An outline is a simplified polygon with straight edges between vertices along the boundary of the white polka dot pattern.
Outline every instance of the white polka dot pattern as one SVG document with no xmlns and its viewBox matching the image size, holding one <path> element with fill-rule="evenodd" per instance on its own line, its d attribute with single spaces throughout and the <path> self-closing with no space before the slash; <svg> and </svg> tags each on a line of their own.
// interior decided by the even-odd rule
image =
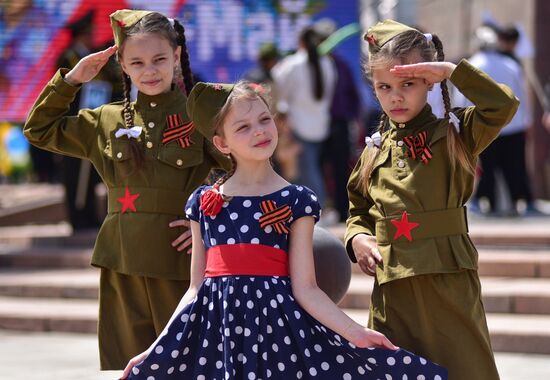
<svg viewBox="0 0 550 380">
<path fill-rule="evenodd" d="M 444 380 L 448 377 L 444 369 L 405 350 L 392 351 L 379 349 L 358 348 L 321 324 L 300 307 L 292 295 L 291 283 L 288 277 L 235 275 L 205 278 L 194 300 L 184 308 L 167 329 L 145 361 L 133 368 L 128 378 L 138 380 L 193 379 L 209 380 L 304 379 L 400 379 Z M 259 202 L 269 199 L 279 207 L 287 205 L 291 208 L 292 218 L 288 224 L 302 217 L 320 218 L 320 206 L 314 193 L 306 187 L 290 185 L 280 190 L 264 196 L 233 196 L 215 217 L 205 217 L 200 210 L 200 196 L 208 187 L 202 186 L 192 194 L 185 208 L 185 212 L 189 219 L 199 222 L 205 248 L 226 244 L 261 244 L 288 251 L 288 236 L 272 227 L 260 228 L 259 221 L 262 214 Z"/>
<path fill-rule="evenodd" d="M 154 380 L 190 378 L 195 379 L 322 379 L 410 379 L 443 380 L 447 378 L 445 370 L 405 350 L 392 351 L 379 349 L 352 348 L 347 341 L 315 320 L 296 303 L 291 295 L 291 283 L 287 277 L 226 276 L 222 277 L 205 278 L 194 301 L 182 310 L 145 361 L 132 369 L 129 379 Z"/>
<path fill-rule="evenodd" d="M 314 193 L 309 189 L 303 186 L 289 185 L 280 190 L 264 196 L 233 196 L 215 217 L 205 217 L 200 210 L 200 196 L 210 186 L 201 186 L 193 193 L 186 204 L 185 211 L 188 218 L 200 222 L 203 241 L 207 249 L 218 244 L 260 244 L 275 247 L 288 252 L 288 235 L 279 233 L 270 225 L 260 229 L 259 219 L 263 215 L 259 204 L 266 199 L 272 200 L 279 207 L 287 205 L 291 208 L 292 216 L 287 223 L 287 227 L 299 218 L 306 216 L 312 217 L 317 221 L 320 215 L 320 206 Z"/>
</svg>

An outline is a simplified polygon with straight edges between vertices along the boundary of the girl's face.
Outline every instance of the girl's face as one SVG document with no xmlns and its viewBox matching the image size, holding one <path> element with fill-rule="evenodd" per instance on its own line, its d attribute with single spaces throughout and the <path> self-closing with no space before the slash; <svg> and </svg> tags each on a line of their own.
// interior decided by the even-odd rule
<svg viewBox="0 0 550 380">
<path fill-rule="evenodd" d="M 139 91 L 147 95 L 157 95 L 169 91 L 173 80 L 175 63 L 179 61 L 181 50 L 179 46 L 174 50 L 166 39 L 154 34 L 140 34 L 129 37 L 124 43 L 123 50 L 120 62 L 124 71 L 130 78 Z"/>
<path fill-rule="evenodd" d="M 231 106 L 223 124 L 223 136 L 215 135 L 213 139 L 214 144 L 223 154 L 232 154 L 237 161 L 264 161 L 269 159 L 273 154 L 277 144 L 278 138 L 277 130 L 272 116 L 266 104 L 260 99 L 251 100 L 245 99 L 236 99 Z"/>
<path fill-rule="evenodd" d="M 419 114 L 427 102 L 427 95 L 432 85 L 420 78 L 408 78 L 398 77 L 389 71 L 392 67 L 402 63 L 394 61 L 389 66 L 377 68 L 372 71 L 372 76 L 375 93 L 384 112 L 396 123 L 405 123 L 409 121 Z M 419 58 L 418 60 L 406 63 L 413 63 L 420 62 Z"/>
</svg>

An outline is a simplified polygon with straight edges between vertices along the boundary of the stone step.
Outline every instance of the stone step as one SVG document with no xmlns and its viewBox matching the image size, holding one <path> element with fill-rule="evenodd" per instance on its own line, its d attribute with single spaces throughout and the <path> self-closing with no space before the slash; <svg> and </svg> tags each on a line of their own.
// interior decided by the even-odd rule
<svg viewBox="0 0 550 380">
<path fill-rule="evenodd" d="M 4 227 L 0 227 L 0 246 L 28 248 L 33 247 L 79 247 L 84 248 L 93 247 L 98 233 L 98 229 L 85 229 L 73 231 L 69 223 L 65 222 L 54 224 L 14 226 Z"/>
<path fill-rule="evenodd" d="M 90 268 L 91 269 L 56 269 L 52 270 L 36 269 L 29 269 L 25 270 L 17 269 L 4 270 L 0 271 L 0 296 L 42 298 L 61 298 L 85 299 L 97 300 L 98 296 L 99 270 Z"/>
<path fill-rule="evenodd" d="M 22 298 L 0 297 L 0 329 L 24 331 L 51 331 L 95 334 L 97 330 L 97 318 L 98 308 L 97 301 L 93 300 Z M 488 323 L 494 350 L 496 351 L 550 354 L 550 316 L 522 315 L 494 314 L 487 314 Z M 348 314 L 359 322 L 366 324 L 368 317 L 368 311 L 353 309 L 345 309 Z"/>
<path fill-rule="evenodd" d="M 538 278 L 550 278 L 550 249 L 530 250 L 479 249 L 479 276 L 496 276 Z M 90 267 L 92 248 L 73 247 L 69 245 L 68 247 L 32 247 L 4 246 L 0 245 L 0 268 L 17 268 L 21 269 L 30 268 L 62 268 L 84 269 Z M 357 274 L 362 273 L 358 265 L 353 264 L 352 272 Z"/>
<path fill-rule="evenodd" d="M 550 279 L 542 279 L 494 277 L 481 277 L 482 291 L 482 296 L 486 312 L 491 313 L 526 314 L 542 314 L 550 316 Z M 370 304 L 370 297 L 373 285 L 373 278 L 366 275 L 354 274 L 347 293 L 339 304 L 340 308 L 367 309 Z"/>
<path fill-rule="evenodd" d="M 550 250 L 548 246 L 544 249 L 538 250 L 499 250 L 483 249 L 479 251 L 479 267 L 478 271 L 480 276 L 495 276 L 518 277 L 550 278 Z"/>
<path fill-rule="evenodd" d="M 35 184 L 9 185 L 0 185 L 0 226 L 12 226 L 28 224 L 30 222 L 37 224 L 42 224 L 57 223 L 67 219 L 67 213 L 64 198 L 64 190 L 62 184 L 50 184 L 39 183 Z"/>
<path fill-rule="evenodd" d="M 8 330 L 29 331 L 46 331 L 84 333 L 97 333 L 97 322 L 98 304 L 96 300 L 56 299 L 0 297 L 0 329 Z"/>
<path fill-rule="evenodd" d="M 502 314 L 487 314 L 487 319 L 493 350 L 497 352 L 509 352 L 539 354 L 550 354 L 550 316 L 532 315 Z M 358 322 L 366 325 L 368 321 L 368 311 L 355 309 L 344 309 L 345 312 Z"/>
<path fill-rule="evenodd" d="M 16 270 L 12 269 L 0 271 L 0 296 L 42 298 L 98 299 L 99 270 L 88 268 L 90 269 L 50 270 Z M 527 278 L 481 277 L 483 300 L 487 312 L 491 313 L 528 314 L 543 314 L 550 315 L 550 279 L 538 278 L 531 279 Z M 370 296 L 373 284 L 373 278 L 362 274 L 354 274 L 347 293 L 339 305 L 344 308 L 367 309 L 370 303 Z"/>
<path fill-rule="evenodd" d="M 496 247 L 507 250 L 518 248 L 550 249 L 550 216 L 538 218 L 497 219 L 490 221 L 473 221 L 470 225 L 470 236 L 478 247 Z M 74 234 L 68 222 L 61 222 L 56 224 L 13 226 L 0 226 L 0 249 L 4 246 L 28 247 L 33 246 L 80 246 L 92 247 L 98 230 L 80 231 Z M 342 240 L 345 230 L 345 224 L 338 224 L 326 228 Z"/>
<path fill-rule="evenodd" d="M 16 268 L 20 269 L 31 268 L 70 268 L 79 269 L 89 268 L 93 249 L 91 248 L 71 248 L 49 247 L 34 247 L 30 248 L 20 247 L 10 247 L 0 250 L 0 268 Z"/>
<path fill-rule="evenodd" d="M 494 276 L 540 278 L 550 278 L 550 249 L 509 249 L 511 250 L 483 248 L 479 250 L 479 272 L 480 276 Z M 352 264 L 352 273 L 363 273 L 357 264 Z"/>
</svg>

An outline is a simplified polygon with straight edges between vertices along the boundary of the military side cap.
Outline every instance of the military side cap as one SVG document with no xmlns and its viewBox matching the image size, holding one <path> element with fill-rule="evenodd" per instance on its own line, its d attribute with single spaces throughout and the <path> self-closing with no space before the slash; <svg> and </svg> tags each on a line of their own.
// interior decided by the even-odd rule
<svg viewBox="0 0 550 380">
<path fill-rule="evenodd" d="M 234 87 L 234 84 L 209 83 L 197 82 L 190 93 L 186 104 L 187 112 L 197 130 L 208 139 L 211 140 L 215 133 L 214 124 L 214 119 L 221 109 L 227 100 Z"/>
<path fill-rule="evenodd" d="M 271 43 L 265 43 L 260 47 L 259 52 L 259 58 L 264 60 L 275 59 L 279 58 L 280 54 L 275 44 Z"/>
<path fill-rule="evenodd" d="M 368 42 L 369 50 L 369 56 L 377 52 L 389 41 L 393 38 L 402 33 L 416 29 L 410 27 L 406 25 L 400 23 L 393 20 L 387 19 L 369 28 L 363 38 Z"/>
<path fill-rule="evenodd" d="M 117 47 L 120 47 L 124 40 L 126 36 L 126 30 L 134 25 L 138 22 L 145 16 L 153 12 L 149 11 L 137 10 L 133 10 L 123 9 L 115 12 L 110 15 L 111 26 L 113 30 L 114 40 Z"/>
</svg>

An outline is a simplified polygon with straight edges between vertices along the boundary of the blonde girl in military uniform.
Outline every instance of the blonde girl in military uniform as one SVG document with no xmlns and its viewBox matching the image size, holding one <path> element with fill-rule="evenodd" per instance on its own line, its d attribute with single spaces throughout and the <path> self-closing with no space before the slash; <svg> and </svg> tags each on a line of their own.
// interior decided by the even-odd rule
<svg viewBox="0 0 550 380">
<path fill-rule="evenodd" d="M 366 139 L 366 147 L 349 180 L 350 216 L 347 222 L 345 241 L 349 256 L 366 273 L 376 277 L 370 305 L 369 327 L 381 332 L 399 346 L 424 356 L 449 369 L 449 380 L 493 380 L 499 378 L 493 355 L 483 306 L 477 268 L 478 254 L 469 237 L 464 204 L 472 194 L 477 158 L 512 118 L 519 103 L 508 87 L 498 84 L 464 60 L 457 65 L 444 61 L 442 45 L 437 36 L 425 35 L 414 29 L 391 20 L 386 20 L 369 29 L 365 36 L 369 49 L 368 71 L 373 81 L 375 92 L 384 112 L 378 133 Z M 427 103 L 427 95 L 433 84 L 440 82 L 446 110 L 444 119 L 436 119 Z M 475 104 L 471 107 L 451 110 L 446 82 L 447 78 Z"/>
<path fill-rule="evenodd" d="M 108 213 L 99 232 L 92 257 L 92 265 L 101 268 L 99 323 L 98 329 L 101 370 L 119 370 L 124 368 L 129 359 L 146 349 L 163 328 L 189 285 L 190 256 L 185 253 L 191 242 L 188 222 L 184 220 L 184 206 L 193 189 L 201 184 L 211 169 L 228 163 L 194 127 L 185 111 L 186 94 L 174 85 L 176 68 L 180 65 L 186 92 L 193 86 L 183 26 L 156 12 L 121 10 L 110 15 L 116 46 L 83 58 L 72 70 L 60 69 L 43 90 L 32 109 L 23 131 L 31 143 L 44 149 L 66 155 L 91 160 L 108 189 Z M 125 101 L 82 110 L 75 116 L 64 116 L 81 85 L 92 79 L 115 53 L 124 71 Z M 133 83 L 139 92 L 135 102 L 130 102 L 130 88 Z"/>
</svg>

